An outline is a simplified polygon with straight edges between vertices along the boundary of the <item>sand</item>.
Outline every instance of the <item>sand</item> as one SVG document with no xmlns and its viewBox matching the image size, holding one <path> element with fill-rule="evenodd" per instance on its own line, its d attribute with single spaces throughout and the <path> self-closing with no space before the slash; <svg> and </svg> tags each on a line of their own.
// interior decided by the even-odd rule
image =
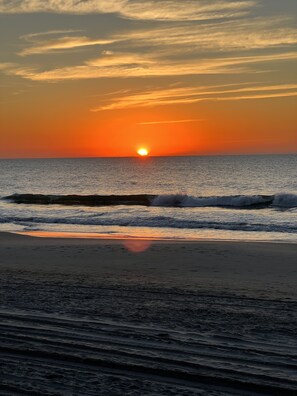
<svg viewBox="0 0 297 396">
<path fill-rule="evenodd" d="M 297 339 L 297 244 L 285 244 L 201 241 L 167 241 L 40 238 L 0 232 L 1 303 L 0 308 L 0 394 L 85 395 L 249 395 L 261 394 L 292 395 L 297 393 Z"/>
</svg>

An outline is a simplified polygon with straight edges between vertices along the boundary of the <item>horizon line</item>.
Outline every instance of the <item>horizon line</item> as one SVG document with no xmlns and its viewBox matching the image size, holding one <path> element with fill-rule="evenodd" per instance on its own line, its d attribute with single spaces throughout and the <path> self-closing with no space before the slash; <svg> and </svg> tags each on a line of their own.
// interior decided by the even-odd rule
<svg viewBox="0 0 297 396">
<path fill-rule="evenodd" d="M 273 153 L 236 153 L 214 154 L 185 154 L 177 155 L 179 154 L 169 155 L 149 155 L 145 157 L 140 157 L 139 155 L 125 156 L 83 156 L 47 157 L 48 156 L 42 157 L 0 157 L 0 160 L 44 160 L 65 159 L 133 159 L 137 158 L 141 160 L 141 161 L 145 161 L 149 158 L 168 158 L 173 157 L 171 158 L 188 157 L 230 157 L 235 156 L 233 157 L 248 156 L 274 156 L 293 155 L 297 155 L 297 152 L 290 152 L 284 153 L 277 152 Z"/>
</svg>

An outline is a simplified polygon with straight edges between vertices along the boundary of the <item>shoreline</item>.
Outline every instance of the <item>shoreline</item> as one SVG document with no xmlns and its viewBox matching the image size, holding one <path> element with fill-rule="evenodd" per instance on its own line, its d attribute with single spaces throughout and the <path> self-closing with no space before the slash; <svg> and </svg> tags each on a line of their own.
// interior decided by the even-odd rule
<svg viewBox="0 0 297 396">
<path fill-rule="evenodd" d="M 280 244 L 297 245 L 297 241 L 283 240 L 270 240 L 260 239 L 256 240 L 252 239 L 239 239 L 208 238 L 204 237 L 196 238 L 182 238 L 150 237 L 136 236 L 114 235 L 105 234 L 101 233 L 83 232 L 43 231 L 0 231 L 0 235 L 3 234 L 13 234 L 33 237 L 38 238 L 61 239 L 83 239 L 106 240 L 111 241 L 109 240 L 121 241 L 125 240 L 161 242 L 173 242 L 175 243 L 180 242 L 185 243 L 206 242 L 210 242 L 217 243 L 215 242 L 230 243 L 255 243 L 276 244 Z"/>
</svg>

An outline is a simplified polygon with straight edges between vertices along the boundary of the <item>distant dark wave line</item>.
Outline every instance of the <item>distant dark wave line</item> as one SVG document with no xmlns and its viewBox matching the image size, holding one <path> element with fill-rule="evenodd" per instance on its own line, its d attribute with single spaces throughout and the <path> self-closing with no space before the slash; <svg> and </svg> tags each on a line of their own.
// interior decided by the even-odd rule
<svg viewBox="0 0 297 396">
<path fill-rule="evenodd" d="M 30 204 L 49 205 L 53 204 L 75 206 L 73 205 L 88 206 L 104 206 L 127 205 L 133 205 L 150 206 L 152 201 L 156 196 L 154 195 L 138 194 L 140 195 L 54 195 L 32 194 L 14 194 L 3 198 L 18 204 Z"/>
<path fill-rule="evenodd" d="M 119 205 L 128 206 L 146 206 L 169 207 L 212 207 L 252 209 L 261 209 L 270 207 L 285 208 L 292 208 L 297 207 L 297 194 L 280 193 L 272 195 L 240 195 L 218 196 L 204 196 L 198 197 L 182 194 L 158 195 L 147 194 L 117 195 L 55 195 L 33 194 L 15 194 L 2 198 L 18 204 L 58 205 L 65 205 L 72 206 L 76 205 L 85 206 L 114 206 Z"/>
</svg>

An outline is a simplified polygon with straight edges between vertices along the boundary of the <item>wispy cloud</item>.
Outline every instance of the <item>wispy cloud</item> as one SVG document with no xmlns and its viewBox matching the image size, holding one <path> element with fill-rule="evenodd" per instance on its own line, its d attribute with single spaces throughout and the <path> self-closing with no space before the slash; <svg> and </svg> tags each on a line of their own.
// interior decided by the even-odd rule
<svg viewBox="0 0 297 396">
<path fill-rule="evenodd" d="M 105 68 L 108 67 L 123 67 L 126 65 L 128 69 L 133 69 L 133 65 L 136 67 L 147 67 L 147 65 L 152 65 L 155 61 L 149 57 L 144 55 L 138 54 L 121 53 L 105 52 L 105 50 L 100 58 L 87 61 L 86 64 L 91 67 Z"/>
<path fill-rule="evenodd" d="M 245 51 L 253 49 L 288 46 L 297 44 L 297 30 L 290 26 L 293 19 L 289 17 L 283 18 L 257 18 L 246 21 L 230 21 L 219 23 L 209 23 L 205 25 L 187 25 L 158 28 L 153 28 L 145 30 L 132 30 L 103 37 L 92 38 L 79 35 L 65 35 L 65 33 L 77 33 L 77 30 L 57 30 L 27 34 L 20 38 L 30 43 L 18 53 L 22 56 L 59 52 L 84 47 L 121 43 L 122 48 L 128 48 L 140 53 L 143 46 L 151 46 L 154 53 L 160 53 L 162 57 L 173 58 L 184 57 L 194 56 L 202 51 L 220 51 L 241 50 Z"/>
<path fill-rule="evenodd" d="M 77 14 L 100 13 L 105 13 L 118 12 L 124 5 L 126 1 L 124 0 L 85 0 L 83 1 L 69 0 L 5 0 L 0 0 L 0 12 L 5 13 L 32 13 L 41 12 L 62 13 Z"/>
<path fill-rule="evenodd" d="M 9 70 L 14 69 L 12 68 L 16 67 L 16 64 L 14 63 L 6 62 L 2 62 L 4 63 L 0 63 L 0 70 L 6 71 Z"/>
<path fill-rule="evenodd" d="M 205 119 L 185 119 L 181 120 L 171 120 L 159 121 L 155 121 L 141 122 L 137 124 L 139 125 L 149 125 L 166 124 L 170 124 L 187 123 L 198 122 L 205 121 Z"/>
<path fill-rule="evenodd" d="M 91 39 L 87 37 L 83 36 L 65 36 L 67 37 L 62 37 L 45 41 L 44 42 L 40 42 L 32 46 L 26 48 L 19 52 L 19 55 L 24 56 L 35 54 L 39 54 L 71 49 L 82 47 L 98 45 L 103 45 L 110 44 L 114 42 L 114 40 L 104 39 Z"/>
<path fill-rule="evenodd" d="M 241 16 L 257 4 L 256 1 L 234 1 L 212 0 L 214 1 L 202 0 L 198 1 L 194 0 L 176 1 L 178 0 L 149 1 L 145 1 L 127 1 L 120 11 L 124 16 L 133 19 L 158 20 L 177 20 L 181 21 L 194 20 L 204 20 L 226 18 L 230 17 Z"/>
<path fill-rule="evenodd" d="M 257 5 L 256 0 L 214 0 L 210 2 L 209 0 L 185 0 L 182 2 L 178 0 L 99 0 L 86 0 L 82 1 L 66 0 L 0 0 L 0 12 L 5 13 L 28 13 L 41 12 L 64 13 L 77 14 L 100 13 L 117 13 L 125 18 L 131 19 L 154 20 L 204 20 L 240 16 Z"/>
<path fill-rule="evenodd" d="M 33 42 L 40 37 L 56 35 L 72 33 L 76 33 L 81 32 L 83 31 L 80 29 L 63 29 L 59 30 L 52 30 L 37 32 L 27 34 L 20 36 L 20 38 L 30 42 L 33 41 Z"/>
<path fill-rule="evenodd" d="M 59 68 L 46 71 L 41 71 L 31 67 L 13 67 L 6 72 L 20 76 L 35 81 L 52 81 L 81 79 L 102 78 L 118 78 L 137 77 L 160 76 L 177 76 L 188 75 L 211 74 L 224 74 L 240 72 L 254 72 L 247 66 L 260 63 L 266 63 L 274 61 L 284 61 L 297 59 L 297 52 L 285 52 L 287 53 L 275 54 L 246 56 L 203 59 L 196 59 L 173 61 L 159 58 L 155 55 L 147 56 L 135 54 L 108 54 L 92 60 L 86 61 L 83 65 Z"/>
<path fill-rule="evenodd" d="M 256 99 L 297 96 L 297 84 L 280 84 L 278 85 L 264 85 L 260 86 L 254 85 L 248 86 L 240 86 L 237 88 L 233 88 L 229 85 L 216 86 L 210 87 L 203 86 L 197 87 L 188 87 L 172 88 L 160 90 L 153 90 L 115 98 L 108 103 L 90 110 L 94 112 L 105 110 L 110 110 L 140 107 L 150 107 L 162 105 L 183 104 L 197 103 L 203 101 L 222 101 L 250 99 Z"/>
<path fill-rule="evenodd" d="M 137 45 L 141 44 L 151 45 L 155 47 L 170 47 L 171 51 L 181 49 L 183 53 L 188 47 L 193 52 L 201 50 L 218 50 L 222 51 L 238 49 L 246 50 L 271 47 L 292 45 L 297 43 L 297 32 L 294 19 L 289 16 L 283 17 L 262 17 L 228 21 L 217 23 L 209 23 L 202 25 L 197 24 L 193 25 L 185 24 L 166 27 L 142 30 L 135 30 L 127 33 L 126 38 L 130 40 L 130 45 Z"/>
<path fill-rule="evenodd" d="M 293 91 L 295 92 L 287 92 L 267 93 L 250 95 L 246 95 L 236 96 L 228 98 L 218 98 L 217 100 L 223 101 L 230 100 L 242 100 L 261 99 L 277 98 L 286 97 L 293 97 L 297 96 L 297 91 Z"/>
</svg>

